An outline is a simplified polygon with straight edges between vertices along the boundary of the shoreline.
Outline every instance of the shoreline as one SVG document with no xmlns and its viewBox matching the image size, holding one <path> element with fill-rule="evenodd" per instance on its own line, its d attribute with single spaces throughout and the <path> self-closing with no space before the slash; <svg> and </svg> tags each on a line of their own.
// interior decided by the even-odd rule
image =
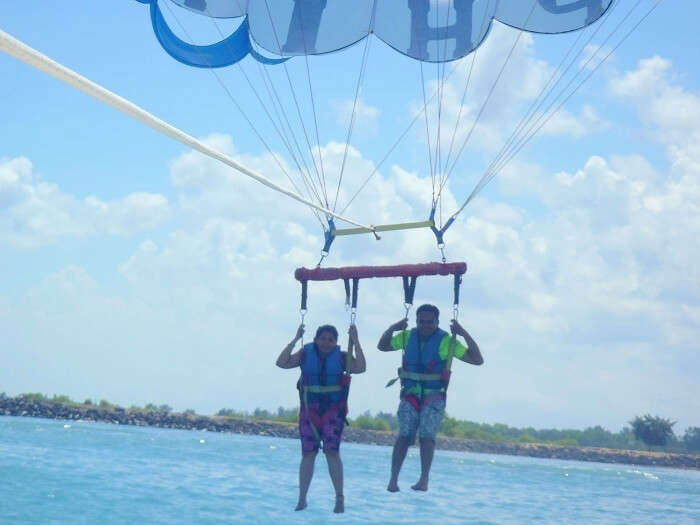
<svg viewBox="0 0 700 525">
<path fill-rule="evenodd" d="M 193 414 L 127 410 L 119 407 L 107 408 L 91 405 L 70 405 L 44 400 L 40 401 L 19 397 L 0 398 L 0 416 L 34 417 L 48 419 L 78 420 L 137 426 L 146 426 L 187 430 L 200 430 L 298 439 L 298 429 L 296 423 L 287 423 L 218 416 L 206 416 Z M 437 449 L 445 450 L 554 459 L 690 469 L 700 470 L 700 455 L 559 445 L 492 441 L 482 441 L 438 436 L 436 442 Z M 392 432 L 359 429 L 347 426 L 342 439 L 347 442 L 375 445 L 393 446 L 396 434 Z"/>
</svg>

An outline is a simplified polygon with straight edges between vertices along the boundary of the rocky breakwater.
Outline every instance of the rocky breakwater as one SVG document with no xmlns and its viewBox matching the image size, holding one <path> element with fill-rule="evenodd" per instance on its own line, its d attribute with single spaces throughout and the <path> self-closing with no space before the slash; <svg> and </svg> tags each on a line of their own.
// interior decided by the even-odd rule
<svg viewBox="0 0 700 525">
<path fill-rule="evenodd" d="M 456 450 L 480 453 L 509 455 L 592 462 L 632 464 L 631 465 L 700 469 L 700 456 L 696 455 L 632 450 L 610 449 L 604 448 L 554 445 L 535 443 L 527 443 L 484 441 L 444 438 L 438 437 L 437 444 L 438 448 L 449 450 Z"/>
<path fill-rule="evenodd" d="M 60 403 L 45 399 L 41 400 L 23 396 L 14 397 L 0 396 L 0 415 L 103 422 L 117 424 L 192 430 L 223 432 L 289 438 L 298 438 L 297 424 L 260 421 L 242 418 L 204 416 L 188 413 L 176 413 L 154 410 L 128 409 L 69 403 Z M 700 469 L 700 456 L 695 455 L 583 447 L 550 445 L 546 444 L 485 441 L 438 437 L 437 448 L 446 450 L 570 460 L 681 468 Z M 344 440 L 348 442 L 390 446 L 395 442 L 395 433 L 361 429 L 349 426 L 344 433 Z"/>
<path fill-rule="evenodd" d="M 156 410 L 126 409 L 119 407 L 106 407 L 91 405 L 57 403 L 50 400 L 38 400 L 27 397 L 20 396 L 0 398 L 0 415 L 35 417 L 40 418 L 88 421 L 127 425 L 144 426 L 189 430 L 225 432 L 282 437 L 297 437 L 298 433 L 295 425 L 236 418 L 203 416 L 189 413 L 176 413 Z"/>
</svg>

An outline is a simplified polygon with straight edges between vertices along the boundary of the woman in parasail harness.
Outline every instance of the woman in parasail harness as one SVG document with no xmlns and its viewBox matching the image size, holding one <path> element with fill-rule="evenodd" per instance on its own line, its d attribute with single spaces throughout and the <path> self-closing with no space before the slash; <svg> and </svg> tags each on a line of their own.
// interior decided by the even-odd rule
<svg viewBox="0 0 700 525">
<path fill-rule="evenodd" d="M 304 345 L 298 352 L 291 352 L 304 333 L 304 325 L 300 325 L 293 340 L 286 346 L 277 359 L 276 365 L 285 369 L 301 367 L 301 376 L 297 384 L 300 397 L 299 425 L 302 448 L 302 456 L 299 474 L 299 499 L 295 510 L 302 510 L 307 507 L 306 496 L 313 474 L 315 460 L 321 441 L 323 441 L 323 451 L 326 456 L 329 472 L 336 494 L 334 513 L 344 512 L 343 471 L 339 448 L 348 410 L 347 403 L 351 373 L 363 373 L 366 369 L 366 363 L 359 340 L 356 326 L 352 324 L 349 329 L 349 343 L 347 352 L 342 352 L 337 344 L 338 332 L 334 326 L 324 325 L 318 328 L 313 342 Z M 356 354 L 353 358 L 353 346 Z"/>
</svg>

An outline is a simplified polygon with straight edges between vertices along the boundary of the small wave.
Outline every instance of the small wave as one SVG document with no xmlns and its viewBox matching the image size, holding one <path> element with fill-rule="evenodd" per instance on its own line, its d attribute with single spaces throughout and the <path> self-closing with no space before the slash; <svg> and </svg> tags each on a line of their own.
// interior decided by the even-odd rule
<svg viewBox="0 0 700 525">
<path fill-rule="evenodd" d="M 661 479 L 659 477 L 651 473 L 638 470 L 634 469 L 636 470 L 627 470 L 624 472 L 631 474 L 640 475 L 648 479 L 657 480 Z"/>
</svg>

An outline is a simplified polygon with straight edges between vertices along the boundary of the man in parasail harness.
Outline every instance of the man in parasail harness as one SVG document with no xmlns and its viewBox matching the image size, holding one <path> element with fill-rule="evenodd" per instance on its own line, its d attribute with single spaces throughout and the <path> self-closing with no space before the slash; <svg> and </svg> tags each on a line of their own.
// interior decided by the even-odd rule
<svg viewBox="0 0 700 525">
<path fill-rule="evenodd" d="M 408 320 L 404 319 L 393 324 L 382 334 L 377 347 L 382 351 L 403 350 L 403 359 L 398 378 L 401 382 L 400 404 L 398 410 L 399 433 L 393 449 L 390 481 L 386 490 L 393 492 L 399 491 L 398 476 L 409 446 L 415 442 L 416 432 L 420 441 L 421 475 L 419 481 L 411 488 L 424 491 L 428 490 L 429 473 L 435 448 L 435 437 L 444 417 L 447 387 L 449 382 L 451 362 L 453 356 L 465 362 L 476 365 L 483 365 L 483 358 L 477 344 L 455 318 L 451 325 L 452 337 L 446 332 L 438 328 L 439 310 L 434 305 L 425 304 L 416 309 L 417 327 L 406 331 Z M 467 343 L 466 348 L 455 336 L 461 335 Z"/>
</svg>

